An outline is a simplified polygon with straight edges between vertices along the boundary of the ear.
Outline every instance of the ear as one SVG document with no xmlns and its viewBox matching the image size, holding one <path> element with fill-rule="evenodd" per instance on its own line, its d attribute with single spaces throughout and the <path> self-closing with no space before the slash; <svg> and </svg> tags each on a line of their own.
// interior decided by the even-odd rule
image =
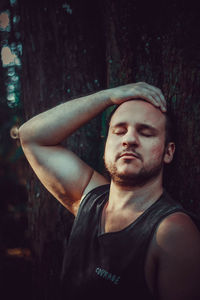
<svg viewBox="0 0 200 300">
<path fill-rule="evenodd" d="M 168 144 L 165 149 L 164 159 L 164 163 L 169 164 L 173 159 L 174 154 L 175 150 L 175 143 L 172 142 L 168 143 Z"/>
</svg>

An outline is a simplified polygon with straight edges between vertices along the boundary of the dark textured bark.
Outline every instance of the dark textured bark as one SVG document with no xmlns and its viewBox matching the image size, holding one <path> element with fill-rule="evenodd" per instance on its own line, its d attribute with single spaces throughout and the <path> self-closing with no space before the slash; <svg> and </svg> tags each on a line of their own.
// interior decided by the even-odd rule
<svg viewBox="0 0 200 300">
<path fill-rule="evenodd" d="M 22 19 L 23 47 L 24 51 L 23 62 L 23 94 L 25 111 L 27 119 L 38 113 L 69 99 L 93 92 L 104 87 L 105 62 L 102 41 L 103 32 L 101 26 L 101 20 L 97 5 L 91 1 L 89 10 L 83 1 L 76 1 L 70 4 L 71 13 L 66 11 L 62 1 L 40 1 L 36 6 L 34 2 L 19 1 Z M 30 209 L 29 224 L 32 235 L 35 259 L 34 286 L 34 299 L 56 299 L 58 283 L 63 251 L 63 242 L 69 233 L 73 219 L 71 215 L 44 189 L 30 170 L 29 187 L 29 201 Z M 74 134 L 68 141 L 68 147 L 94 167 L 98 167 L 98 152 L 91 147 L 100 144 L 100 133 L 101 118 L 97 117 Z"/>
<path fill-rule="evenodd" d="M 178 1 L 165 1 L 161 3 L 155 3 L 143 1 L 105 1 L 107 9 L 104 17 L 106 29 L 106 49 L 108 66 L 107 70 L 107 81 L 109 86 L 138 81 L 144 81 L 157 86 L 162 89 L 167 100 L 168 108 L 171 113 L 174 117 L 177 129 L 176 150 L 176 157 L 171 167 L 166 169 L 165 184 L 174 197 L 180 200 L 186 208 L 190 209 L 200 214 L 199 193 L 200 167 L 200 158 L 199 154 L 200 144 L 199 132 L 200 126 L 199 118 L 200 114 L 199 87 L 200 89 L 200 73 L 199 69 L 200 61 L 200 43 L 198 39 L 200 25 L 198 9 L 194 5 L 178 4 Z"/>
<path fill-rule="evenodd" d="M 175 115 L 177 126 L 177 153 L 172 172 L 169 168 L 166 173 L 166 185 L 174 197 L 178 198 L 188 208 L 200 213 L 199 194 L 200 168 L 200 158 L 199 154 L 200 142 L 199 134 L 200 128 L 200 106 L 199 95 L 200 73 L 199 68 L 200 60 L 198 39 L 200 24 L 196 8 L 182 5 L 178 7 L 177 1 L 165 1 L 156 5 L 145 1 L 83 1 L 79 0 L 71 1 L 67 4 L 60 1 L 50 1 L 30 2 L 19 0 L 22 24 L 23 44 L 24 53 L 23 58 L 23 94 L 25 111 L 27 119 L 38 113 L 63 101 L 104 88 L 137 81 L 145 81 L 161 88 L 166 96 L 169 110 Z M 56 294 L 62 257 L 63 240 L 68 236 L 73 219 L 69 213 L 64 209 L 45 191 L 31 171 L 29 181 L 29 203 L 30 207 L 29 226 L 32 233 L 34 254 L 36 258 L 34 280 L 34 299 L 56 299 Z M 99 155 L 97 149 L 101 143 L 101 122 L 99 117 L 82 128 L 69 139 L 68 146 L 86 161 L 94 167 L 98 167 Z"/>
</svg>

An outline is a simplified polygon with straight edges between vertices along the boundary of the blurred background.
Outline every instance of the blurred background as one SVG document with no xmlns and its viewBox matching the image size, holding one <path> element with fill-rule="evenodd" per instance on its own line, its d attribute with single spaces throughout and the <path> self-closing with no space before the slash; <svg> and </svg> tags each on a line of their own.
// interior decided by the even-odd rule
<svg viewBox="0 0 200 300">
<path fill-rule="evenodd" d="M 1 193 L 0 208 L 0 275 L 1 295 L 2 299 L 10 299 L 17 294 L 26 296 L 31 286 L 31 282 L 30 278 L 31 272 L 31 261 L 30 238 L 28 231 L 28 219 L 27 215 L 28 211 L 28 196 L 26 187 L 27 181 L 27 165 L 21 149 L 19 141 L 16 139 L 17 135 L 17 127 L 23 122 L 24 118 L 23 107 L 21 99 L 21 74 L 22 66 L 21 62 L 22 50 L 22 46 L 19 25 L 20 18 L 15 1 L 10 2 L 8 1 L 1 1 L 0 8 L 0 30 L 1 52 L 0 79 L 0 189 Z"/>
<path fill-rule="evenodd" d="M 58 203 L 42 186 L 29 167 L 23 154 L 17 134 L 17 128 L 29 118 L 64 101 L 103 89 L 138 81 L 145 81 L 161 88 L 167 100 L 168 109 L 174 116 L 176 127 L 176 139 L 177 149 L 174 163 L 165 171 L 165 185 L 169 192 L 189 210 L 196 213 L 200 217 L 199 185 L 200 181 L 200 100 L 199 96 L 200 84 L 200 19 L 199 10 L 194 1 L 183 1 L 171 0 L 165 1 L 125 0 L 69 0 L 65 1 L 57 0 L 1 0 L 0 5 L 0 175 L 0 283 L 2 300 L 11 299 L 15 296 L 21 299 L 46 300 L 57 299 L 59 288 L 59 277 L 63 255 L 73 221 L 71 214 Z M 99 171 L 103 171 L 102 159 L 106 132 L 105 120 L 110 112 L 110 108 L 72 135 L 68 141 L 62 144 L 74 151 L 91 166 Z"/>
</svg>

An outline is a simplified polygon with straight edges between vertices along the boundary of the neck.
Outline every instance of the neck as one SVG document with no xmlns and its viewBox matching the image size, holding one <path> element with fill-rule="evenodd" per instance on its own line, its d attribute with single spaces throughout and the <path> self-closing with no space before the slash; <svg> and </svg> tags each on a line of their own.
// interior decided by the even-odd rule
<svg viewBox="0 0 200 300">
<path fill-rule="evenodd" d="M 146 183 L 144 186 L 132 186 L 134 187 L 121 186 L 112 181 L 111 182 L 109 198 L 109 202 L 108 204 L 110 209 L 115 210 L 131 208 L 132 209 L 136 212 L 141 212 L 145 210 L 159 198 L 163 192 L 162 179 L 160 175 L 158 178 L 153 178 L 155 179 L 151 182 Z"/>
</svg>

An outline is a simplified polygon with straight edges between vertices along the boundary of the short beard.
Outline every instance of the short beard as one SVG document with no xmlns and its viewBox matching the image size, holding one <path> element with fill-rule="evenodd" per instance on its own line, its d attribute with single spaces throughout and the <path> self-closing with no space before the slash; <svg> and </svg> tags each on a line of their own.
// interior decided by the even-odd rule
<svg viewBox="0 0 200 300">
<path fill-rule="evenodd" d="M 120 186 L 127 187 L 134 187 L 139 186 L 139 187 L 143 186 L 158 176 L 163 168 L 163 163 L 162 161 L 157 165 L 150 168 L 152 169 L 147 169 L 143 167 L 138 174 L 129 174 L 127 175 L 118 173 L 117 169 L 115 164 L 106 164 L 104 160 L 106 169 L 113 182 Z"/>
</svg>

